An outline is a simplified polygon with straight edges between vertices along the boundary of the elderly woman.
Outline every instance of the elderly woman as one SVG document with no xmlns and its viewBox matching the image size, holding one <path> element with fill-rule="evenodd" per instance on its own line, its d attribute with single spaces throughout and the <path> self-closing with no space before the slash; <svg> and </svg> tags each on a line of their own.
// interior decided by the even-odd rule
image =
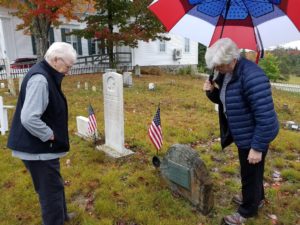
<svg viewBox="0 0 300 225">
<path fill-rule="evenodd" d="M 22 84 L 16 109 L 14 116 L 8 141 L 8 146 L 12 151 L 13 156 L 22 160 L 31 175 L 35 190 L 39 197 L 42 214 L 43 225 L 63 225 L 65 221 L 69 220 L 75 214 L 68 214 L 65 201 L 64 184 L 60 172 L 60 164 L 59 159 L 65 155 L 69 150 L 68 125 L 68 112 L 66 99 L 61 89 L 62 79 L 76 61 L 76 52 L 70 44 L 59 42 L 55 42 L 50 46 L 45 55 L 45 59 L 33 66 L 28 72 L 24 78 Z"/>
<path fill-rule="evenodd" d="M 218 73 L 217 77 L 211 82 L 208 80 L 204 83 L 203 90 L 206 91 L 208 98 L 219 106 L 219 118 L 222 149 L 234 142 L 237 146 L 238 150 L 242 188 L 242 195 L 233 197 L 233 201 L 239 204 L 237 212 L 233 214 L 224 217 L 224 221 L 228 224 L 242 224 L 247 218 L 255 216 L 262 205 L 264 201 L 264 195 L 263 178 L 265 158 L 268 150 L 269 144 L 277 135 L 279 130 L 279 126 L 276 113 L 274 109 L 270 84 L 268 79 L 263 70 L 254 63 L 244 58 L 240 57 L 240 52 L 236 44 L 230 38 L 223 38 L 214 43 L 206 52 L 205 58 L 208 68 L 215 69 Z"/>
</svg>

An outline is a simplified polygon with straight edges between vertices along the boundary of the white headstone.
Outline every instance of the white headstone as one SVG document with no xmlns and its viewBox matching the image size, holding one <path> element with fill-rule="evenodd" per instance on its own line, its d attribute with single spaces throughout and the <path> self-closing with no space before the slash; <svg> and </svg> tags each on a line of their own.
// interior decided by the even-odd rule
<svg viewBox="0 0 300 225">
<path fill-rule="evenodd" d="M 110 156 L 114 158 L 118 158 L 133 154 L 131 150 L 126 149 L 124 146 L 124 120 L 123 97 L 123 76 L 115 72 L 108 72 L 103 75 L 103 85 L 104 107 L 105 131 L 105 145 L 96 147 L 103 151 Z"/>
<path fill-rule="evenodd" d="M 155 84 L 153 83 L 149 83 L 148 85 L 148 89 L 152 91 L 155 90 Z"/>
<path fill-rule="evenodd" d="M 1 95 L 0 97 L 0 129 L 1 135 L 5 135 L 5 132 L 8 131 L 8 111 L 6 110 L 11 109 L 15 107 L 11 105 L 4 105 L 3 103 L 3 99 Z"/>
<path fill-rule="evenodd" d="M 77 126 L 77 132 L 76 134 L 81 137 L 89 137 L 90 133 L 89 135 L 88 126 L 88 118 L 86 117 L 81 116 L 77 116 L 76 118 Z"/>
<path fill-rule="evenodd" d="M 3 99 L 1 95 L 0 98 L 0 127 L 1 135 L 5 135 L 5 129 L 4 125 L 5 123 L 4 119 L 3 104 Z"/>
<path fill-rule="evenodd" d="M 214 107 L 216 112 L 218 112 L 218 106 L 220 105 L 216 104 L 215 103 L 215 107 Z"/>
<path fill-rule="evenodd" d="M 96 86 L 92 86 L 92 91 L 96 92 L 97 90 Z"/>
<path fill-rule="evenodd" d="M 137 65 L 135 67 L 135 74 L 136 76 L 140 76 L 141 74 L 140 67 L 141 66 Z"/>
<path fill-rule="evenodd" d="M 123 83 L 124 87 L 132 87 L 133 83 L 132 78 L 132 73 L 130 72 L 124 72 L 123 75 Z"/>
<path fill-rule="evenodd" d="M 80 89 L 80 82 L 77 82 L 77 88 Z"/>
<path fill-rule="evenodd" d="M 5 88 L 5 83 L 0 83 L 0 87 L 1 89 Z"/>
<path fill-rule="evenodd" d="M 88 82 L 85 82 L 85 90 L 88 90 L 89 89 L 89 85 Z"/>
</svg>

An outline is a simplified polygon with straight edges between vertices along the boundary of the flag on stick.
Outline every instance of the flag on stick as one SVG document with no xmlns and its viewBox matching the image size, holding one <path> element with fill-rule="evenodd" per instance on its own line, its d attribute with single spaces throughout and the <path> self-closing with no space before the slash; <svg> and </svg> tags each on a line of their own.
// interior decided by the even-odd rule
<svg viewBox="0 0 300 225">
<path fill-rule="evenodd" d="M 88 108 L 88 115 L 89 113 L 88 120 L 88 129 L 89 133 L 95 135 L 95 134 L 97 130 L 97 124 L 93 108 L 92 109 L 91 103 Z"/>
<path fill-rule="evenodd" d="M 157 151 L 162 147 L 163 141 L 161 125 L 160 114 L 160 108 L 158 105 L 158 108 L 151 124 L 148 130 L 148 132 L 150 139 L 154 145 L 156 147 Z"/>
</svg>

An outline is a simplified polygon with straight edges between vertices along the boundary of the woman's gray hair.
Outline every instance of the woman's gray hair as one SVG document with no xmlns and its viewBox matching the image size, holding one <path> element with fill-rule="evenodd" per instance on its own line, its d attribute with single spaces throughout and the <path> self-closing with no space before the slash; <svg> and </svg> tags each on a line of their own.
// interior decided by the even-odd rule
<svg viewBox="0 0 300 225">
<path fill-rule="evenodd" d="M 215 67 L 216 66 L 224 64 L 229 64 L 235 59 L 239 59 L 240 55 L 240 51 L 235 42 L 234 42 L 229 38 L 222 38 L 215 42 L 211 47 L 207 48 L 205 56 L 206 63 L 208 68 L 211 69 Z"/>
<path fill-rule="evenodd" d="M 47 61 L 52 61 L 55 57 L 60 58 L 66 58 L 70 59 L 74 64 L 76 61 L 77 55 L 76 51 L 71 44 L 64 42 L 54 42 L 48 49 L 44 57 L 46 60 Z"/>
</svg>

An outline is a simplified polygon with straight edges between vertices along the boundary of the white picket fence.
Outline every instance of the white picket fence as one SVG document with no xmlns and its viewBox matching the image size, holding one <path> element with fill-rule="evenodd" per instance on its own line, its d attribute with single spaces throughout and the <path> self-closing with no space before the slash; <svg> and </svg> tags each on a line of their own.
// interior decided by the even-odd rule
<svg viewBox="0 0 300 225">
<path fill-rule="evenodd" d="M 300 85 L 291 84 L 275 83 L 271 83 L 272 87 L 273 87 L 277 89 L 285 91 L 292 92 L 300 93 Z"/>
</svg>

